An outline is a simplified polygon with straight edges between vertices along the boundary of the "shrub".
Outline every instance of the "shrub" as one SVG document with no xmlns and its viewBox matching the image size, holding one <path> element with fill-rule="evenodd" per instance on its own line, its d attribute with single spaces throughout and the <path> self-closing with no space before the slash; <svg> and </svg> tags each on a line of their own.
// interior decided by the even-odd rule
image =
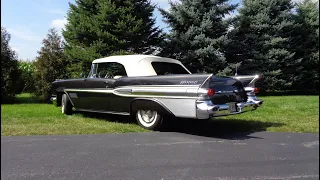
<svg viewBox="0 0 320 180">
<path fill-rule="evenodd" d="M 34 79 L 35 67 L 34 62 L 23 61 L 19 61 L 19 68 L 21 75 L 19 79 L 19 84 L 17 90 L 18 91 L 17 94 L 20 93 L 25 92 L 29 93 L 33 93 L 35 90 L 34 84 L 35 80 Z"/>
<path fill-rule="evenodd" d="M 67 63 L 64 53 L 63 54 L 62 40 L 55 29 L 50 29 L 46 39 L 43 40 L 43 46 L 39 52 L 38 51 L 39 55 L 35 62 L 35 90 L 34 95 L 48 102 L 50 98 L 52 91 L 52 82 L 58 79 L 62 79 L 68 76 L 66 71 Z"/>
</svg>

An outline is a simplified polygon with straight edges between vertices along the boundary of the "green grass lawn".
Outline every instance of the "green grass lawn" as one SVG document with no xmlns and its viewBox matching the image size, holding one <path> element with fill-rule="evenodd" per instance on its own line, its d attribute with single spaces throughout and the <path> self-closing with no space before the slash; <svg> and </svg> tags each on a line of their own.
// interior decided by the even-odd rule
<svg viewBox="0 0 320 180">
<path fill-rule="evenodd" d="M 223 119 L 229 119 L 240 120 L 253 121 L 261 123 L 267 123 L 272 124 L 266 128 L 267 131 L 276 132 L 310 132 L 312 133 L 319 132 L 319 96 L 269 96 L 267 97 L 258 97 L 264 101 L 263 106 L 259 109 L 255 111 L 247 113 L 240 114 L 235 116 L 231 116 L 222 118 Z"/>
<path fill-rule="evenodd" d="M 89 134 L 112 133 L 137 132 L 145 132 L 148 131 L 140 127 L 126 116 L 107 115 L 101 114 L 75 113 L 74 115 L 68 116 L 61 113 L 61 109 L 51 104 L 46 104 L 38 103 L 27 94 L 18 95 L 18 102 L 15 104 L 7 104 L 1 105 L 1 136 L 24 135 L 38 135 L 61 134 Z M 167 125 L 173 124 L 171 130 L 173 131 L 191 133 L 197 132 L 198 134 L 218 131 L 224 133 L 239 132 L 248 131 L 253 132 L 258 131 L 287 132 L 318 132 L 319 126 L 319 96 L 275 96 L 271 97 L 260 97 L 265 101 L 263 106 L 255 111 L 238 115 L 218 118 L 208 121 L 179 119 L 178 121 L 167 121 Z"/>
<path fill-rule="evenodd" d="M 76 114 L 69 116 L 62 114 L 60 107 L 56 107 L 52 104 L 36 103 L 34 99 L 33 101 L 28 94 L 23 94 L 18 96 L 18 104 L 9 104 L 1 105 L 1 136 L 22 135 L 38 135 L 61 134 L 88 134 L 111 133 L 136 132 L 140 132 L 147 131 L 134 123 L 130 123 L 126 121 L 122 121 L 123 117 L 118 121 L 113 119 L 117 116 L 111 116 L 113 121 L 107 121 L 99 117 L 88 117 L 82 114 Z"/>
</svg>

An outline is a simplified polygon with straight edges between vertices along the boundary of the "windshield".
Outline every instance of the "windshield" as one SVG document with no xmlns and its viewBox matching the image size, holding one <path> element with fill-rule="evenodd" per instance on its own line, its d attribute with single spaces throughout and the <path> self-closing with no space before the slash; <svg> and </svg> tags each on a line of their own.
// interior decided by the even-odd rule
<svg viewBox="0 0 320 180">
<path fill-rule="evenodd" d="M 88 77 L 91 78 L 118 78 L 122 77 L 127 76 L 126 71 L 123 65 L 119 63 L 115 62 L 106 62 L 104 63 L 96 63 L 92 64 L 91 70 Z"/>
<path fill-rule="evenodd" d="M 154 69 L 158 76 L 159 75 L 176 74 L 190 74 L 184 67 L 179 64 L 175 63 L 163 62 L 152 62 L 151 65 L 152 65 Z"/>
<path fill-rule="evenodd" d="M 95 62 L 93 65 L 92 63 L 91 69 L 89 73 L 88 78 L 95 78 L 97 73 L 97 68 L 98 66 Z"/>
</svg>

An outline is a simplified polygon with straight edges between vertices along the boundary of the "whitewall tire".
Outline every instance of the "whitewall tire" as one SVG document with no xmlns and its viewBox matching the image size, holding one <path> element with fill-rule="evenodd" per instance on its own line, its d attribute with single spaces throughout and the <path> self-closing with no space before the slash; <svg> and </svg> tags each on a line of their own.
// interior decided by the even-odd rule
<svg viewBox="0 0 320 180">
<path fill-rule="evenodd" d="M 136 113 L 136 117 L 137 123 L 141 126 L 146 129 L 152 130 L 156 130 L 160 129 L 160 128 L 162 124 L 163 119 L 160 113 L 156 111 L 150 110 L 138 110 Z"/>
<path fill-rule="evenodd" d="M 69 98 L 68 98 L 66 94 L 63 94 L 62 97 L 61 105 L 61 109 L 63 114 L 71 115 L 72 113 L 72 105 Z"/>
</svg>

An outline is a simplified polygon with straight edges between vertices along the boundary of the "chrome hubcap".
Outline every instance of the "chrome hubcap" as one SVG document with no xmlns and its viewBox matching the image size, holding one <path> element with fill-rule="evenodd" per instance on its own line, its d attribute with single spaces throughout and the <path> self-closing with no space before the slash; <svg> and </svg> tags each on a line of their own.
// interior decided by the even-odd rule
<svg viewBox="0 0 320 180">
<path fill-rule="evenodd" d="M 146 123 L 151 123 L 156 120 L 157 116 L 157 112 L 156 111 L 146 110 L 140 110 L 139 109 L 138 114 L 139 119 L 140 119 Z"/>
</svg>

